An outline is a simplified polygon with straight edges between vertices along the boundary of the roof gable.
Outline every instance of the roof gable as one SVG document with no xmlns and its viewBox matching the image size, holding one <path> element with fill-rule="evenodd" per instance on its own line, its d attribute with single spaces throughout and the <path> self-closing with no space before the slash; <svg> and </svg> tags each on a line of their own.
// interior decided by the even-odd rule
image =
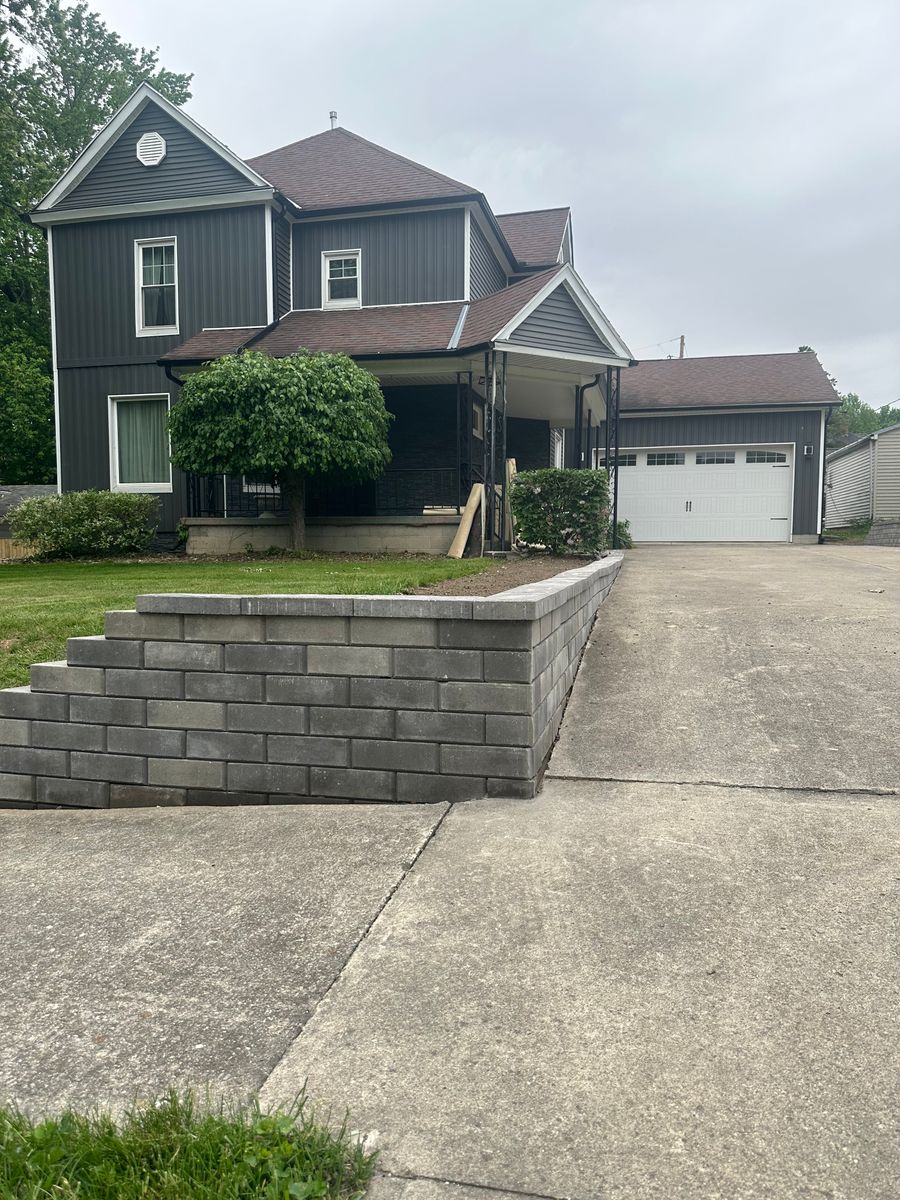
<svg viewBox="0 0 900 1200">
<path fill-rule="evenodd" d="M 97 207 L 119 203 L 131 203 L 247 190 L 247 178 L 184 126 L 164 112 L 155 102 L 148 100 L 129 125 L 125 127 L 88 173 L 65 198 L 65 208 Z M 138 159 L 136 150 L 138 139 L 149 132 L 159 133 L 166 142 L 165 158 L 155 166 L 146 167 Z"/>
<path fill-rule="evenodd" d="M 496 220 L 518 262 L 524 266 L 547 266 L 559 263 L 564 240 L 569 222 L 570 212 L 568 207 L 496 215 Z"/>
<path fill-rule="evenodd" d="M 361 207 L 419 200 L 433 200 L 478 195 L 478 190 L 375 144 L 346 129 L 335 128 L 247 160 L 250 166 L 261 173 L 280 191 L 301 208 L 312 210 Z"/>
<path fill-rule="evenodd" d="M 269 187 L 269 182 L 149 85 L 144 82 L 77 158 L 33 211 L 33 216 L 58 208 L 99 207 L 105 204 L 132 203 Z M 150 131 L 160 132 L 166 140 L 166 156 L 157 166 L 146 167 L 135 157 L 137 136 Z"/>
<path fill-rule="evenodd" d="M 623 380 L 622 411 L 717 407 L 752 407 L 794 404 L 837 405 L 840 401 L 816 355 L 809 352 L 784 353 L 655 360 L 643 362 L 630 369 Z"/>
<path fill-rule="evenodd" d="M 591 355 L 609 355 L 613 350 L 598 334 L 595 328 L 582 311 L 565 284 L 560 284 L 510 333 L 508 339 L 511 344 L 553 350 L 562 350 Z"/>
</svg>

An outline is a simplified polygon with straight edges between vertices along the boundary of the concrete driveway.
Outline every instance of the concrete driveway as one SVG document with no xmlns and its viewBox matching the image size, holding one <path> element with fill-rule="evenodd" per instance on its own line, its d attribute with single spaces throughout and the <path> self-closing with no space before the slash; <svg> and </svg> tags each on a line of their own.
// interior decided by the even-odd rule
<svg viewBox="0 0 900 1200">
<path fill-rule="evenodd" d="M 624 574 L 602 610 L 571 701 L 550 771 L 553 776 L 848 790 L 893 790 L 900 787 L 900 556 L 894 548 L 822 546 L 663 546 L 630 552 Z"/>
<path fill-rule="evenodd" d="M 184 812 L 3 814 L 0 872 L 9 975 L 0 1004 L 0 1092 L 47 1107 L 67 1098 L 111 1100 L 175 1079 L 287 1100 L 308 1079 L 311 1093 L 342 1111 L 382 1150 L 373 1200 L 477 1200 L 490 1192 L 546 1200 L 821 1200 L 889 1200 L 900 1177 L 900 1045 L 895 1024 L 900 1002 L 900 731 L 897 718 L 900 554 L 874 547 L 664 548 L 632 552 L 592 635 L 543 794 L 533 801 L 492 800 L 437 809 L 355 808 Z"/>
</svg>

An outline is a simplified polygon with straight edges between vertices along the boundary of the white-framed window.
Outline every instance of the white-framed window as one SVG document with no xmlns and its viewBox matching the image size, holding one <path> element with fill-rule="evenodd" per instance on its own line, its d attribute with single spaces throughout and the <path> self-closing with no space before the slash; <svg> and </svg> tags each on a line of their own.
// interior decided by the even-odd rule
<svg viewBox="0 0 900 1200">
<path fill-rule="evenodd" d="M 679 466 L 685 464 L 685 454 L 682 452 L 651 452 L 647 454 L 647 467 L 670 466 Z"/>
<path fill-rule="evenodd" d="M 729 450 L 717 450 L 715 451 L 705 451 L 696 453 L 696 465 L 731 465 L 735 464 L 735 451 Z"/>
<path fill-rule="evenodd" d="M 353 250 L 327 251 L 322 253 L 322 307 L 327 309 L 360 307 L 361 303 L 361 249 Z"/>
<path fill-rule="evenodd" d="M 473 402 L 472 407 L 472 433 L 474 437 L 483 440 L 484 436 L 484 431 L 485 417 L 483 404 L 477 402 Z"/>
<path fill-rule="evenodd" d="M 242 492 L 249 494 L 270 494 L 274 496 L 280 495 L 280 486 L 271 480 L 263 477 L 245 475 L 241 476 L 242 482 Z"/>
<path fill-rule="evenodd" d="M 564 435 L 562 430 L 558 428 L 551 428 L 551 461 L 554 468 L 561 469 L 564 465 Z"/>
<path fill-rule="evenodd" d="M 170 402 L 169 393 L 109 396 L 110 487 L 112 491 L 161 493 L 172 491 L 172 479 L 169 441 L 166 424 Z"/>
<path fill-rule="evenodd" d="M 179 333 L 179 316 L 177 266 L 177 241 L 175 237 L 135 240 L 135 301 L 136 333 L 138 337 L 171 335 Z"/>
<path fill-rule="evenodd" d="M 748 465 L 761 464 L 787 464 L 787 454 L 784 452 L 764 450 L 748 450 L 746 453 L 746 461 Z"/>
</svg>

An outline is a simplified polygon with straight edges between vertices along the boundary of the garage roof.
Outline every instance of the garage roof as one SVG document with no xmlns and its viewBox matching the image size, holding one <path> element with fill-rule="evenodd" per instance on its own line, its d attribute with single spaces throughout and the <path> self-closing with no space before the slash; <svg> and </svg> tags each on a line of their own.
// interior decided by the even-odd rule
<svg viewBox="0 0 900 1200">
<path fill-rule="evenodd" d="M 705 408 L 799 405 L 838 405 L 841 401 L 816 355 L 811 352 L 740 355 L 644 361 L 627 370 L 622 377 L 622 412 Z"/>
</svg>

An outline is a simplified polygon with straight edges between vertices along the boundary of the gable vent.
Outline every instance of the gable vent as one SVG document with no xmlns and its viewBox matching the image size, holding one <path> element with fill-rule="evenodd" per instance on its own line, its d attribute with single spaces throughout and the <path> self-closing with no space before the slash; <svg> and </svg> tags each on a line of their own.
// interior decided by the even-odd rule
<svg viewBox="0 0 900 1200">
<path fill-rule="evenodd" d="M 154 166 L 161 162 L 166 156 L 166 141 L 158 132 L 147 132 L 141 136 L 136 145 L 136 156 L 141 163 L 148 167 Z"/>
</svg>

